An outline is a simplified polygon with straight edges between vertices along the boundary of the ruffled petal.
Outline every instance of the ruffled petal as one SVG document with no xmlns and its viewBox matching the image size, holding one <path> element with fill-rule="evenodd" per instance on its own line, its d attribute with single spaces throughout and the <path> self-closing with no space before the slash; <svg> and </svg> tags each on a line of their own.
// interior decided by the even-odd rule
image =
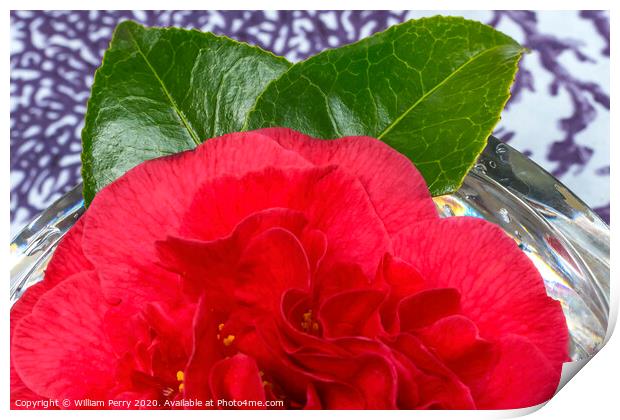
<svg viewBox="0 0 620 420">
<path fill-rule="evenodd" d="M 503 341 L 509 336 L 519 337 L 528 345 L 528 351 L 511 352 L 512 366 L 518 366 L 523 378 L 537 378 L 529 383 L 534 389 L 523 395 L 551 396 L 549 390 L 558 384 L 563 362 L 568 360 L 568 330 L 560 303 L 547 296 L 543 280 L 533 264 L 511 239 L 498 227 L 479 219 L 462 217 L 444 219 L 438 222 L 417 224 L 395 239 L 395 252 L 402 258 L 411 262 L 424 278 L 429 288 L 455 288 L 461 293 L 460 312 L 476 324 L 481 338 L 494 343 Z M 500 389 L 510 386 L 509 375 L 495 377 L 495 386 Z M 485 369 L 479 369 L 478 374 L 486 377 Z M 484 403 L 489 406 L 495 403 L 487 398 Z M 502 380 L 506 381 L 504 385 L 499 385 Z M 495 402 L 504 404 L 503 399 Z M 531 401 L 541 401 L 532 397 Z M 508 393 L 516 395 L 515 391 Z"/>
<path fill-rule="evenodd" d="M 348 357 L 320 354 L 310 354 L 300 353 L 295 356 L 295 360 L 309 371 L 314 372 L 320 372 L 332 377 L 332 381 L 315 382 L 320 395 L 326 409 L 342 408 L 373 409 L 396 409 L 397 389 L 397 376 L 394 366 L 387 360 L 379 355 L 373 354 L 356 354 Z M 360 398 L 355 398 L 357 406 L 351 406 L 350 397 L 355 394 L 349 391 L 349 398 L 340 392 L 336 393 L 332 385 L 345 384 L 359 393 Z M 321 387 L 325 387 L 330 392 L 322 391 Z M 339 385 L 336 390 L 342 390 Z M 330 400 L 329 404 L 324 400 Z"/>
<path fill-rule="evenodd" d="M 273 139 L 286 149 L 293 150 L 317 166 L 336 165 L 359 179 L 366 190 L 378 214 L 390 235 L 418 221 L 438 218 L 437 212 L 423 177 L 409 159 L 379 140 L 368 137 L 346 137 L 334 140 L 319 140 L 287 128 L 267 128 L 256 131 Z"/>
<path fill-rule="evenodd" d="M 371 282 L 359 266 L 345 263 L 338 263 L 330 266 L 322 265 L 314 277 L 312 287 L 312 297 L 314 301 L 314 309 L 317 310 L 322 303 L 332 296 L 349 290 L 367 288 L 371 287 Z"/>
<path fill-rule="evenodd" d="M 455 288 L 436 288 L 422 291 L 407 297 L 401 301 L 398 307 L 398 314 L 400 330 L 406 332 L 427 326 L 446 316 L 452 315 L 458 312 L 460 305 L 460 293 Z"/>
<path fill-rule="evenodd" d="M 307 287 L 309 280 L 309 263 L 306 250 L 316 256 L 323 252 L 323 241 L 315 241 L 316 231 L 306 230 L 307 222 L 302 213 L 282 208 L 271 208 L 251 214 L 241 221 L 235 228 L 231 235 L 225 238 L 209 241 L 171 237 L 157 244 L 161 262 L 169 271 L 178 273 L 182 278 L 185 291 L 193 296 L 199 296 L 205 293 L 214 306 L 221 309 L 232 311 L 236 304 L 235 293 L 238 289 L 240 276 L 249 284 L 248 273 L 262 266 L 263 270 L 283 268 L 294 269 L 296 274 L 304 270 L 305 283 L 297 283 L 301 278 L 295 277 L 290 287 L 301 285 Z M 278 279 L 284 280 L 281 273 L 276 273 Z M 277 230 L 279 233 L 272 232 L 265 237 L 266 232 Z M 261 241 L 263 245 L 257 246 L 255 241 Z M 283 262 L 274 265 L 274 260 Z M 275 305 L 279 304 L 279 298 Z"/>
<path fill-rule="evenodd" d="M 210 383 L 214 399 L 218 399 L 254 402 L 265 402 L 265 393 L 259 371 L 255 361 L 249 356 L 240 353 L 232 357 L 221 360 L 214 365 L 211 371 Z M 246 407 L 249 408 L 263 409 L 266 407 Z"/>
<path fill-rule="evenodd" d="M 322 327 L 323 336 L 327 338 L 349 336 L 357 336 L 374 337 L 383 332 L 379 312 L 379 308 L 385 297 L 385 293 L 381 291 L 368 289 L 357 289 L 343 292 L 333 296 L 326 300 L 320 308 L 319 313 L 319 320 Z"/>
<path fill-rule="evenodd" d="M 318 382 L 312 385 L 317 389 L 318 398 L 323 409 L 332 410 L 357 410 L 365 408 L 366 406 L 362 393 L 349 384 L 341 382 Z"/>
<path fill-rule="evenodd" d="M 148 323 L 142 313 L 134 313 L 128 309 L 126 305 L 121 304 L 110 308 L 105 314 L 103 318 L 103 330 L 107 337 L 116 355 L 121 357 L 127 353 L 132 351 L 139 342 L 150 342 L 150 332 Z"/>
<path fill-rule="evenodd" d="M 464 355 L 476 345 L 480 340 L 478 333 L 478 329 L 472 321 L 461 315 L 451 315 L 436 321 L 431 325 L 416 331 L 416 335 L 421 338 L 427 347 L 431 347 L 442 360 L 447 361 L 458 359 Z"/>
<path fill-rule="evenodd" d="M 395 333 L 397 328 L 396 324 L 398 308 L 398 304 L 406 297 L 414 294 L 420 291 L 425 287 L 423 278 L 412 266 L 404 261 L 387 253 L 383 258 L 378 268 L 375 282 L 377 287 L 388 290 L 387 298 L 382 305 L 381 311 L 382 321 L 386 330 Z"/>
<path fill-rule="evenodd" d="M 221 322 L 217 315 L 211 308 L 207 299 L 203 296 L 199 302 L 193 322 L 193 350 L 186 367 L 184 371 L 184 384 L 185 398 L 196 398 L 202 401 L 206 401 L 214 397 L 211 392 L 209 373 L 215 363 L 225 357 L 221 344 L 217 337 L 219 330 L 218 326 Z"/>
<path fill-rule="evenodd" d="M 165 239 L 168 235 L 177 235 L 184 220 L 184 216 L 201 185 L 205 182 L 226 175 L 238 176 L 275 165 L 283 166 L 305 167 L 312 166 L 297 154 L 286 150 L 267 137 L 256 133 L 235 133 L 206 141 L 194 150 L 148 161 L 132 169 L 98 193 L 85 215 L 85 234 L 82 242 L 85 255 L 96 267 L 111 266 L 121 270 L 128 265 L 139 272 L 138 278 L 129 277 L 130 285 L 126 287 L 119 287 L 123 281 L 122 277 L 109 278 L 102 273 L 102 289 L 110 299 L 123 299 L 128 292 L 150 282 L 169 283 L 174 282 L 175 277 L 155 266 L 158 259 L 155 245 L 156 241 Z"/>
<path fill-rule="evenodd" d="M 417 408 L 462 409 L 475 409 L 476 405 L 469 388 L 462 382 L 458 376 L 454 373 L 424 346 L 422 342 L 410 334 L 401 334 L 393 338 L 386 340 L 391 347 L 405 356 L 413 363 L 418 371 L 413 373 L 417 376 L 418 392 L 420 402 Z"/>
<path fill-rule="evenodd" d="M 328 244 L 327 252 L 320 263 L 328 265 L 341 261 L 359 265 L 367 276 L 374 276 L 377 265 L 384 253 L 391 250 L 390 240 L 363 187 L 358 180 L 334 167 L 323 167 L 303 170 L 291 169 L 285 171 L 274 168 L 248 174 L 242 177 L 222 177 L 207 183 L 196 193 L 196 198 L 188 212 L 193 217 L 200 217 L 203 227 L 201 240 L 211 240 L 228 236 L 239 222 L 254 213 L 271 208 L 286 208 L 302 212 L 308 221 L 308 227 L 318 229 L 326 235 Z"/>
<path fill-rule="evenodd" d="M 281 228 L 272 228 L 253 239 L 244 251 L 240 261 L 235 287 L 235 296 L 242 305 L 247 305 L 257 309 L 262 309 L 271 313 L 277 313 L 284 291 L 291 288 L 302 289 L 308 288 L 310 284 L 310 269 L 307 257 L 299 240 L 288 231 Z"/>
<path fill-rule="evenodd" d="M 310 410 L 320 410 L 322 407 L 320 399 L 315 387 L 313 384 L 309 384 L 307 388 L 306 399 L 306 403 L 303 409 Z"/>
<path fill-rule="evenodd" d="M 543 280 L 534 265 L 512 240 L 498 227 L 479 218 L 459 217 L 430 222 L 423 222 L 412 227 L 395 239 L 395 253 L 411 263 L 423 276 L 429 288 L 455 288 L 460 292 L 461 313 L 473 321 L 479 329 L 481 336 L 486 339 L 499 338 L 508 334 L 520 335 L 526 338 L 544 354 L 558 372 L 562 363 L 568 360 L 568 330 L 560 303 L 547 296 Z M 533 363 L 530 369 L 537 369 Z"/>
</svg>

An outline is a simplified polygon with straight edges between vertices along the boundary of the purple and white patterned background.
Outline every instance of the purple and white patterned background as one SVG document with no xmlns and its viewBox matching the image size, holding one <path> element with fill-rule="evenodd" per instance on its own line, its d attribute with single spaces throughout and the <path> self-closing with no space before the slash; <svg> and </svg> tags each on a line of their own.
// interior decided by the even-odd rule
<svg viewBox="0 0 620 420">
<path fill-rule="evenodd" d="M 29 220 L 80 181 L 80 132 L 93 75 L 110 40 L 113 29 L 120 20 L 131 19 L 149 25 L 194 28 L 226 35 L 261 46 L 295 62 L 330 47 L 335 47 L 352 42 L 404 20 L 437 14 L 459 15 L 491 24 L 531 49 L 522 62 L 512 97 L 495 134 L 529 156 L 561 180 L 609 222 L 609 14 L 603 11 L 449 11 L 296 11 L 278 12 L 254 11 L 12 11 L 11 16 L 11 132 L 11 233 L 15 234 Z"/>
</svg>

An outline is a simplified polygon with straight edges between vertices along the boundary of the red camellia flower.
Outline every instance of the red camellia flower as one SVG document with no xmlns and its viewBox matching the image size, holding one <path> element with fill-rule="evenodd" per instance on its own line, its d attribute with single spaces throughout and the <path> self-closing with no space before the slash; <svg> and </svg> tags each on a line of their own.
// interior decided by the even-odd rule
<svg viewBox="0 0 620 420">
<path fill-rule="evenodd" d="M 568 332 L 560 304 L 547 296 L 540 274 L 512 240 L 497 227 L 479 219 L 463 217 L 439 219 L 423 179 L 410 161 L 378 140 L 358 136 L 323 142 L 287 129 L 267 129 L 212 138 L 194 150 L 140 164 L 99 193 L 86 213 L 61 241 L 42 281 L 27 290 L 11 311 L 11 402 L 47 399 L 104 401 L 151 401 L 157 407 L 182 406 L 181 401 L 249 401 L 262 406 L 281 400 L 285 408 L 452 409 L 495 409 L 527 407 L 550 399 L 558 385 L 562 364 L 568 360 Z"/>
</svg>

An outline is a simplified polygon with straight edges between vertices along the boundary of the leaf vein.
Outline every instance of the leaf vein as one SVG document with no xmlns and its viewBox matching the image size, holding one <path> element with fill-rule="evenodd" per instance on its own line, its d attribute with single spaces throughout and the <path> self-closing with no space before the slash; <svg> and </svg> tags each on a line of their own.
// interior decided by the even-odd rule
<svg viewBox="0 0 620 420">
<path fill-rule="evenodd" d="M 196 145 L 200 145 L 201 142 L 196 132 L 192 128 L 182 111 L 179 108 L 168 90 L 165 85 L 163 81 L 159 76 L 142 50 L 139 44 L 135 38 L 131 30 L 127 31 L 127 32 L 135 46 L 137 51 L 151 71 L 158 82 L 161 86 L 164 93 L 170 102 L 173 109 L 176 112 L 190 136 Z"/>
<path fill-rule="evenodd" d="M 399 116 L 378 135 L 377 139 L 382 139 L 387 134 L 411 112 L 421 103 L 436 91 L 442 87 L 466 67 L 480 57 L 488 53 L 497 49 L 506 47 L 506 44 L 502 44 L 484 50 L 474 55 L 458 67 L 439 83 L 425 93 L 409 108 Z"/>
</svg>

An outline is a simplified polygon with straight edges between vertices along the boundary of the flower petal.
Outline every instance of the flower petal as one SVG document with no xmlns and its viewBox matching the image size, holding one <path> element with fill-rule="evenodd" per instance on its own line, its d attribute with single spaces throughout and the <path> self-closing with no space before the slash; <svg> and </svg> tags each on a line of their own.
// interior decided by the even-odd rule
<svg viewBox="0 0 620 420">
<path fill-rule="evenodd" d="M 356 289 L 367 288 L 371 286 L 371 282 L 359 266 L 345 263 L 339 263 L 328 266 L 322 264 L 313 279 L 312 292 L 312 297 L 315 302 L 315 309 L 326 300 L 330 297 L 343 292 Z"/>
<path fill-rule="evenodd" d="M 214 399 L 219 400 L 219 399 L 254 402 L 265 402 L 265 393 L 257 365 L 253 358 L 240 353 L 232 357 L 221 360 L 212 367 L 210 383 Z M 265 407 L 253 407 L 259 409 Z"/>
<path fill-rule="evenodd" d="M 48 289 L 76 273 L 91 270 L 94 268 L 91 262 L 85 255 L 82 248 L 85 217 L 81 217 L 75 224 L 63 237 L 59 243 L 45 271 L 45 277 L 44 281 L 48 283 Z"/>
<path fill-rule="evenodd" d="M 475 403 L 468 387 L 449 369 L 426 348 L 421 341 L 412 335 L 406 333 L 387 340 L 390 346 L 404 355 L 421 371 L 417 374 L 418 392 L 421 405 L 417 408 L 464 409 L 476 409 Z"/>
<path fill-rule="evenodd" d="M 14 328 L 19 320 L 32 312 L 32 309 L 41 296 L 65 279 L 78 272 L 92 270 L 93 266 L 84 256 L 81 245 L 82 239 L 84 219 L 80 218 L 76 223 L 63 237 L 60 241 L 45 271 L 45 276 L 42 281 L 29 287 L 17 301 L 13 305 L 10 312 L 11 338 Z"/>
<path fill-rule="evenodd" d="M 439 288 L 421 291 L 402 300 L 398 307 L 398 316 L 400 324 L 400 330 L 404 332 L 411 331 L 429 325 L 442 318 L 457 313 L 459 309 L 460 293 L 455 288 Z"/>
<path fill-rule="evenodd" d="M 410 261 L 424 277 L 428 287 L 453 287 L 461 292 L 461 313 L 474 322 L 479 329 L 482 338 L 493 343 L 503 342 L 510 337 L 518 337 L 511 340 L 523 347 L 523 351 L 510 351 L 510 361 L 498 368 L 511 372 L 510 366 L 518 366 L 522 381 L 533 389 L 523 395 L 521 402 L 536 403 L 553 394 L 548 390 L 558 385 L 563 362 L 568 360 L 568 330 L 560 304 L 547 296 L 543 280 L 532 263 L 513 241 L 497 227 L 482 220 L 466 217 L 445 219 L 434 223 L 421 223 L 411 228 L 395 239 L 395 252 L 403 258 Z M 507 392 L 506 387 L 512 386 L 510 375 L 493 375 L 494 386 Z M 491 395 L 483 400 L 486 406 L 517 404 L 514 399 L 507 402 L 504 396 L 493 393 L 497 400 L 493 401 Z M 486 369 L 477 369 L 480 381 L 487 377 Z M 471 373 L 467 379 L 468 383 L 477 382 Z M 489 363 L 487 357 L 482 357 L 483 368 Z M 502 345 L 502 352 L 508 352 L 507 346 Z M 518 391 L 508 392 L 515 395 Z"/>
<path fill-rule="evenodd" d="M 14 304 L 11 309 L 10 314 L 10 342 L 12 345 L 14 331 L 20 320 L 25 317 L 31 314 L 33 308 L 43 294 L 49 290 L 49 283 L 40 282 L 30 286 Z M 13 359 L 11 353 L 10 370 L 10 378 L 11 382 L 10 387 L 11 409 L 22 409 L 14 404 L 18 400 L 26 401 L 31 400 L 42 400 L 44 398 L 36 394 L 25 385 L 14 368 Z"/>
<path fill-rule="evenodd" d="M 308 221 L 308 227 L 322 231 L 327 236 L 328 248 L 321 264 L 332 264 L 340 260 L 359 265 L 368 276 L 374 276 L 378 262 L 391 247 L 389 238 L 366 193 L 359 181 L 334 167 L 282 170 L 274 168 L 248 174 L 243 177 L 222 177 L 212 182 L 205 183 L 197 193 L 188 214 L 200 218 L 204 228 L 201 233 L 204 241 L 228 236 L 239 222 L 254 213 L 271 208 L 285 208 L 302 212 Z"/>
<path fill-rule="evenodd" d="M 398 305 L 401 300 L 408 296 L 415 294 L 424 288 L 424 280 L 420 274 L 409 264 L 404 261 L 389 254 L 386 254 L 380 263 L 375 282 L 379 288 L 386 288 L 388 291 L 388 295 L 381 308 L 381 315 L 384 326 L 390 332 L 396 332 L 396 327 L 395 322 L 397 318 Z"/>
<path fill-rule="evenodd" d="M 472 321 L 461 315 L 450 315 L 437 321 L 429 326 L 417 331 L 416 335 L 421 338 L 427 347 L 431 347 L 443 361 L 447 361 L 456 359 L 462 356 L 476 344 L 479 340 L 478 329 Z"/>
<path fill-rule="evenodd" d="M 509 409 L 530 407 L 547 401 L 552 398 L 560 380 L 561 372 L 551 364 L 546 356 L 534 345 L 525 338 L 515 335 L 508 335 L 500 340 L 498 345 L 499 359 L 495 367 L 487 371 L 487 377 L 482 380 L 469 383 L 480 409 Z"/>
<path fill-rule="evenodd" d="M 385 297 L 385 293 L 381 291 L 368 289 L 361 289 L 342 292 L 327 299 L 320 308 L 319 313 L 319 319 L 322 327 L 323 335 L 327 338 L 350 336 L 362 336 L 374 338 L 383 331 L 379 313 L 379 308 Z"/>
<path fill-rule="evenodd" d="M 185 398 L 196 398 L 202 401 L 207 401 L 213 397 L 211 392 L 210 385 L 209 373 L 214 364 L 219 360 L 223 359 L 225 355 L 221 350 L 222 346 L 217 339 L 219 320 L 209 304 L 208 300 L 203 296 L 199 302 L 193 322 L 193 350 L 185 370 Z"/>
<path fill-rule="evenodd" d="M 318 410 L 322 409 L 321 402 L 315 387 L 313 384 L 309 384 L 307 388 L 306 399 L 306 403 L 303 409 L 310 410 Z"/>
<path fill-rule="evenodd" d="M 317 166 L 336 164 L 359 179 L 366 190 L 378 214 L 390 235 L 418 221 L 438 218 L 437 212 L 423 177 L 409 159 L 379 140 L 368 137 L 346 137 L 334 140 L 319 140 L 287 128 L 266 128 L 256 132 L 270 137 L 289 150 L 293 150 Z"/>
<path fill-rule="evenodd" d="M 288 231 L 281 228 L 272 228 L 253 239 L 244 251 L 240 261 L 235 289 L 235 296 L 242 304 L 263 309 L 272 313 L 277 313 L 284 291 L 288 289 L 304 289 L 310 286 L 310 269 L 307 257 L 299 240 Z"/>
<path fill-rule="evenodd" d="M 308 269 L 308 263 L 304 249 L 299 246 L 299 242 L 295 237 L 301 237 L 302 241 L 315 232 L 306 230 L 307 221 L 302 213 L 282 208 L 271 208 L 250 215 L 238 224 L 231 235 L 225 238 L 209 241 L 171 237 L 157 244 L 160 257 L 164 266 L 182 276 L 185 290 L 192 296 L 199 296 L 205 292 L 212 303 L 222 310 L 232 310 L 235 304 L 234 295 L 237 285 L 237 280 L 243 267 L 243 259 L 260 257 L 263 261 L 262 265 L 279 266 L 269 259 L 280 259 L 282 251 L 297 256 L 290 262 L 299 262 Z M 267 244 L 274 253 L 271 257 L 263 250 L 257 249 L 251 250 L 247 249 L 265 233 L 274 229 L 284 231 L 277 234 L 270 234 L 267 238 L 276 238 L 274 244 Z M 315 247 L 310 251 L 317 255 L 321 253 L 322 242 L 316 242 L 313 237 L 306 241 L 308 247 Z M 292 248 L 287 250 L 287 244 Z"/>
<path fill-rule="evenodd" d="M 83 246 L 84 252 L 97 268 L 106 265 L 121 269 L 128 266 L 145 271 L 144 275 L 131 276 L 126 280 L 131 283 L 125 287 L 118 286 L 124 280 L 116 275 L 112 280 L 102 273 L 102 288 L 106 296 L 119 300 L 143 284 L 156 281 L 160 283 L 173 283 L 176 277 L 155 266 L 158 258 L 155 246 L 156 241 L 165 239 L 168 235 L 177 235 L 183 222 L 183 216 L 201 185 L 205 182 L 224 175 L 238 176 L 274 165 L 304 167 L 311 166 L 296 153 L 286 150 L 267 137 L 254 133 L 235 133 L 207 141 L 194 150 L 148 161 L 132 169 L 98 193 L 85 215 Z M 138 199 L 145 196 L 149 199 Z"/>
<path fill-rule="evenodd" d="M 19 299 L 14 304 L 11 308 L 10 315 L 10 334 L 12 339 L 14 329 L 20 320 L 31 313 L 32 309 L 44 293 L 45 294 L 50 288 L 49 283 L 45 283 L 42 281 L 27 288 Z"/>
<path fill-rule="evenodd" d="M 361 392 L 349 384 L 341 382 L 317 382 L 314 386 L 317 391 L 319 401 L 322 409 L 331 410 L 356 410 L 366 408 L 366 403 Z"/>
<path fill-rule="evenodd" d="M 459 217 L 430 222 L 421 222 L 395 238 L 395 252 L 402 258 L 411 262 L 424 278 L 429 288 L 456 288 L 461 294 L 461 313 L 470 319 L 478 326 L 481 336 L 486 339 L 494 339 L 510 334 L 520 335 L 527 339 L 545 355 L 557 371 L 560 371 L 562 363 L 568 360 L 568 332 L 566 322 L 559 303 L 547 296 L 543 280 L 534 265 L 512 240 L 498 227 L 481 219 Z M 533 359 L 530 369 L 537 369 Z"/>
<path fill-rule="evenodd" d="M 97 271 L 102 291 L 107 301 L 112 304 L 121 304 L 125 306 L 127 313 L 137 313 L 150 302 L 177 302 L 183 299 L 180 277 L 176 274 L 162 269 L 160 265 L 143 266 L 126 264 L 106 265 L 98 267 Z"/>
<path fill-rule="evenodd" d="M 397 387 L 397 375 L 395 369 L 388 360 L 376 354 L 358 354 L 346 357 L 320 354 L 306 354 L 300 353 L 295 355 L 296 361 L 310 371 L 323 373 L 332 377 L 334 381 L 325 381 L 330 392 L 327 396 L 322 390 L 319 381 L 315 383 L 326 409 L 348 406 L 339 399 L 345 396 L 336 397 L 335 390 L 328 385 L 332 383 L 339 383 L 346 384 L 356 390 L 360 395 L 362 401 L 356 401 L 357 405 L 363 401 L 363 405 L 352 406 L 349 408 L 366 409 L 396 409 Z M 331 402 L 326 402 L 323 397 L 327 397 Z"/>
<path fill-rule="evenodd" d="M 27 387 L 40 395 L 50 398 L 104 398 L 114 383 L 114 368 L 116 359 L 103 331 L 103 317 L 109 306 L 105 302 L 93 271 L 75 274 L 44 295 L 34 307 L 32 313 L 21 320 L 15 328 L 12 346 L 12 356 L 15 368 Z"/>
<path fill-rule="evenodd" d="M 138 342 L 150 342 L 150 336 L 149 326 L 142 313 L 133 313 L 125 304 L 120 304 L 112 307 L 107 311 L 103 317 L 103 329 L 116 355 L 122 357 L 124 354 L 133 350 Z"/>
<path fill-rule="evenodd" d="M 46 401 L 47 399 L 36 394 L 25 385 L 15 370 L 11 359 L 10 374 L 10 409 L 27 409 L 22 405 L 27 401 Z"/>
</svg>

